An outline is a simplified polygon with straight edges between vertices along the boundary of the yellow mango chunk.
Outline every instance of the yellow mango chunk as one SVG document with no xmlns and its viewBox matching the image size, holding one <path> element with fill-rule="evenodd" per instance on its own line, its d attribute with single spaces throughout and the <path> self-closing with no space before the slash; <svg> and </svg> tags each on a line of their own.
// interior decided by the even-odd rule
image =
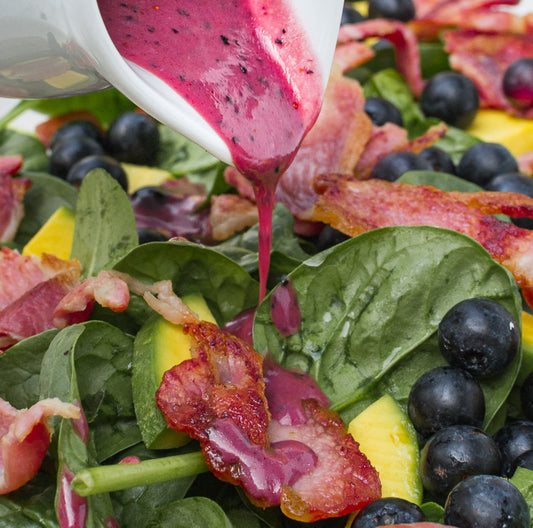
<svg viewBox="0 0 533 528">
<path fill-rule="evenodd" d="M 67 206 L 60 206 L 25 246 L 21 253 L 25 255 L 35 255 L 40 258 L 43 253 L 53 254 L 59 258 L 66 260 L 70 258 L 75 222 L 75 212 Z"/>
<path fill-rule="evenodd" d="M 475 119 L 468 132 L 484 141 L 503 144 L 513 155 L 517 156 L 533 150 L 533 120 L 514 117 L 503 111 L 490 109 L 484 109 L 479 111 Z"/>
<path fill-rule="evenodd" d="M 359 444 L 361 450 L 378 472 L 382 487 L 382 496 L 401 498 L 417 504 L 421 504 L 423 492 L 421 481 L 419 475 L 419 449 L 415 430 L 408 418 L 393 397 L 387 394 L 372 404 L 350 422 L 348 431 Z"/>
<path fill-rule="evenodd" d="M 140 188 L 150 186 L 157 186 L 170 179 L 173 179 L 171 173 L 165 170 L 157 168 L 145 166 L 123 163 L 122 165 L 126 173 L 128 181 L 128 193 L 131 194 Z"/>
</svg>

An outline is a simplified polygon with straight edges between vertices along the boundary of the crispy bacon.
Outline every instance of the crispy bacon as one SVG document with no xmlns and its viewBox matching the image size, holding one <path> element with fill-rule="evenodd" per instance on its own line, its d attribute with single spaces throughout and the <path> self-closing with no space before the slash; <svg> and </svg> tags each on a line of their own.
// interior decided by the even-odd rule
<svg viewBox="0 0 533 528">
<path fill-rule="evenodd" d="M 381 180 L 355 181 L 342 176 L 332 175 L 316 179 L 316 191 L 322 194 L 315 207 L 315 218 L 351 236 L 380 227 L 399 225 L 429 225 L 452 229 L 470 236 L 484 246 L 494 259 L 511 271 L 521 289 L 528 304 L 533 305 L 533 232 L 502 221 L 491 215 L 498 213 L 533 217 L 533 199 L 519 193 L 493 193 L 487 192 L 471 193 L 445 192 L 430 186 L 418 186 Z"/>
<path fill-rule="evenodd" d="M 440 123 L 431 127 L 422 135 L 410 141 L 408 139 L 406 130 L 392 123 L 387 123 L 382 126 L 374 126 L 373 133 L 358 163 L 354 172 L 355 177 L 361 180 L 368 179 L 371 175 L 372 170 L 377 162 L 384 156 L 393 152 L 406 151 L 411 151 L 417 153 L 441 139 L 447 133 L 447 127 L 444 123 Z"/>
<path fill-rule="evenodd" d="M 353 24 L 347 24 L 340 27 L 338 38 L 338 43 L 344 45 L 353 41 L 361 41 L 370 37 L 378 37 L 383 38 L 391 42 L 395 48 L 397 64 L 398 69 L 405 79 L 413 93 L 418 97 L 421 93 L 425 83 L 422 79 L 420 65 L 420 58 L 417 39 L 415 34 L 409 29 L 407 25 L 397 21 L 382 19 L 375 19 Z"/>
<path fill-rule="evenodd" d="M 530 34 L 533 27 L 533 14 L 522 16 L 497 8 L 501 6 L 515 5 L 519 4 L 519 0 L 415 0 L 416 14 L 416 19 L 408 24 L 420 38 L 434 38 L 443 27 L 455 27 L 465 29 L 472 29 L 480 32 Z"/>
<path fill-rule="evenodd" d="M 4 350 L 20 340 L 54 327 L 53 320 L 53 311 L 62 298 L 78 283 L 80 271 L 79 261 L 64 261 L 52 255 L 44 254 L 41 260 L 34 256 L 21 255 L 16 251 L 3 247 L 0 251 L 0 350 Z"/>
<path fill-rule="evenodd" d="M 46 419 L 53 416 L 75 419 L 80 418 L 80 411 L 77 406 L 61 402 L 58 398 L 41 400 L 26 410 L 17 410 L 4 400 L 0 399 L 0 494 L 10 493 L 24 485 L 38 472 L 47 450 L 53 432 Z"/>
<path fill-rule="evenodd" d="M 503 91 L 503 76 L 508 66 L 516 60 L 525 57 L 533 57 L 533 40 L 531 35 L 493 34 L 478 34 L 472 31 L 460 30 L 443 32 L 446 50 L 450 53 L 450 64 L 452 68 L 463 73 L 473 81 L 478 89 L 482 106 L 492 108 L 501 109 L 518 116 L 533 118 L 533 109 L 523 110 L 516 107 L 507 100 Z"/>
<path fill-rule="evenodd" d="M 24 210 L 22 202 L 25 193 L 31 185 L 31 181 L 26 178 L 12 178 L 22 167 L 23 160 L 19 154 L 12 156 L 0 156 L 0 242 L 5 242 L 13 239 L 24 214 Z"/>
<path fill-rule="evenodd" d="M 219 241 L 227 239 L 236 233 L 254 225 L 258 222 L 258 213 L 257 206 L 247 198 L 236 195 L 225 194 L 211 197 L 211 205 L 209 221 L 211 228 L 213 239 Z"/>
<path fill-rule="evenodd" d="M 213 473 L 222 480 L 242 486 L 252 502 L 261 507 L 279 505 L 288 517 L 307 522 L 346 514 L 363 507 L 381 495 L 378 474 L 361 452 L 337 414 L 327 409 L 328 400 L 308 375 L 285 370 L 267 360 L 263 374 L 263 359 L 249 344 L 209 323 L 187 320 L 183 329 L 192 337 L 191 358 L 167 371 L 156 395 L 156 400 L 170 427 L 187 433 L 199 441 L 207 464 Z"/>
</svg>

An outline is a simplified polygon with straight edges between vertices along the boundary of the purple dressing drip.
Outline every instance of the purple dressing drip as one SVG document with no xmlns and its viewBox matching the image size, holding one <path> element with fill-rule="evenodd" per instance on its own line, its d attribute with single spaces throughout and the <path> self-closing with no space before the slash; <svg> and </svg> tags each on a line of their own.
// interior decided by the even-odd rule
<svg viewBox="0 0 533 528">
<path fill-rule="evenodd" d="M 215 450 L 221 461 L 226 465 L 239 464 L 239 478 L 244 489 L 255 498 L 260 500 L 264 499 L 271 504 L 279 504 L 283 486 L 293 484 L 303 475 L 315 468 L 318 459 L 316 454 L 307 446 L 301 442 L 289 440 L 274 443 L 269 450 L 261 446 L 251 443 L 235 423 L 230 420 L 217 420 L 207 432 L 209 437 L 211 451 Z"/>
<path fill-rule="evenodd" d="M 297 298 L 297 294 L 290 281 L 286 279 L 280 284 L 272 294 L 270 302 L 271 304 L 271 318 L 277 330 L 282 337 L 287 337 L 298 332 L 301 322 L 301 313 Z"/>
<path fill-rule="evenodd" d="M 315 399 L 324 407 L 329 407 L 329 401 L 312 376 L 302 372 L 284 369 L 270 358 L 266 357 L 263 367 L 265 383 L 265 393 L 272 418 L 282 425 L 300 425 L 306 422 L 307 418 L 301 400 Z"/>
<path fill-rule="evenodd" d="M 245 341 L 250 345 L 253 346 L 253 340 L 252 336 L 253 322 L 256 310 L 255 308 L 246 311 L 239 314 L 225 325 L 223 329 L 227 332 Z"/>
<path fill-rule="evenodd" d="M 86 499 L 78 495 L 72 490 L 71 485 L 74 475 L 67 465 L 63 463 L 61 468 L 60 477 L 60 486 L 56 509 L 59 523 L 61 528 L 85 528 L 88 508 Z"/>
</svg>

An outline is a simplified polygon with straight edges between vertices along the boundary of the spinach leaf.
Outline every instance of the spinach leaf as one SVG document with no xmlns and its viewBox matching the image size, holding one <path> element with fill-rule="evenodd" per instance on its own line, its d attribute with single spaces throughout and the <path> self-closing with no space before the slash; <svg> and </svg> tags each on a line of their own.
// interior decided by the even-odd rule
<svg viewBox="0 0 533 528">
<path fill-rule="evenodd" d="M 193 526 L 196 528 L 234 528 L 231 522 L 222 509 L 217 503 L 207 498 L 201 497 L 190 497 L 175 502 L 162 508 L 156 509 L 156 518 L 149 524 L 147 528 L 189 528 Z"/>
<path fill-rule="evenodd" d="M 35 137 L 10 130 L 0 130 L 0 155 L 20 155 L 23 157 L 24 169 L 38 171 L 46 170 L 48 167 L 48 159 L 44 145 Z"/>
<path fill-rule="evenodd" d="M 159 126 L 160 138 L 160 146 L 158 154 L 157 165 L 160 168 L 168 171 L 177 176 L 182 176 L 192 172 L 199 172 L 220 164 L 218 159 L 187 138 L 166 126 Z"/>
<path fill-rule="evenodd" d="M 435 346 L 435 333 L 442 316 L 456 303 L 469 297 L 482 296 L 492 298 L 501 303 L 520 321 L 521 303 L 516 283 L 508 271 L 494 261 L 477 242 L 457 232 L 425 226 L 403 226 L 376 230 L 363 234 L 309 259 L 289 274 L 289 281 L 296 293 L 301 313 L 301 324 L 297 333 L 285 338 L 281 336 L 272 320 L 270 304 L 272 293 L 260 304 L 255 318 L 253 335 L 256 349 L 264 354 L 269 352 L 285 366 L 297 368 L 312 374 L 331 401 L 332 406 L 348 422 L 373 400 L 387 391 L 403 403 L 411 385 L 423 371 L 444 363 Z M 513 385 L 522 359 L 518 357 L 499 378 L 483 385 L 487 403 L 486 428 L 503 404 Z"/>
<path fill-rule="evenodd" d="M 31 180 L 32 185 L 26 193 L 23 202 L 25 214 L 18 228 L 15 241 L 23 247 L 56 210 L 62 206 L 67 206 L 75 210 L 77 200 L 78 192 L 74 187 L 63 180 L 54 176 L 45 173 L 29 172 L 23 171 L 21 175 Z"/>
<path fill-rule="evenodd" d="M 0 369 L 2 373 L 0 380 L 0 397 L 4 399 L 17 409 L 29 408 L 39 400 L 40 393 L 39 380 L 42 358 L 58 330 L 50 330 L 26 339 L 14 345 L 0 355 Z"/>
<path fill-rule="evenodd" d="M 127 195 L 117 182 L 105 170 L 97 169 L 88 174 L 84 179 L 80 188 L 76 211 L 76 218 L 71 257 L 78 258 L 81 263 L 84 277 L 92 276 L 107 268 L 138 244 L 138 238 L 133 210 Z"/>
<path fill-rule="evenodd" d="M 7 495 L 0 496 L 0 526 L 12 528 L 59 528 L 57 517 L 53 506 L 56 487 L 54 478 L 50 475 L 40 472 L 31 481 L 21 488 Z"/>
<path fill-rule="evenodd" d="M 522 467 L 518 467 L 510 480 L 520 491 L 526 500 L 529 507 L 531 519 L 531 524 L 533 527 L 533 471 Z"/>
<path fill-rule="evenodd" d="M 158 508 L 163 509 L 169 504 L 184 498 L 195 478 L 194 476 L 149 485 L 130 488 L 112 493 L 111 496 L 117 519 L 121 528 L 136 528 L 140 526 L 148 526 Z M 121 456 L 136 456 L 143 460 L 163 457 L 169 453 L 162 451 L 152 451 L 145 448 L 143 444 L 139 444 L 124 452 Z"/>
<path fill-rule="evenodd" d="M 85 499 L 78 496 L 65 483 L 69 483 L 77 471 L 96 464 L 96 456 L 94 444 L 89 434 L 88 426 L 82 409 L 82 417 L 77 420 L 63 419 L 56 416 L 54 422 L 59 423 L 59 431 L 57 438 L 58 459 L 59 463 L 56 497 L 56 507 L 58 512 L 63 504 L 68 511 L 80 512 L 78 508 L 85 509 L 87 516 L 85 526 L 89 528 L 105 528 L 113 517 L 113 511 L 109 494 L 99 494 Z M 78 343 L 86 327 L 80 324 L 68 327 L 59 332 L 52 342 L 43 359 L 41 374 L 41 398 L 58 397 L 63 401 L 70 402 L 82 408 L 75 363 Z"/>
<path fill-rule="evenodd" d="M 256 305 L 258 297 L 258 283 L 236 263 L 213 249 L 201 245 L 183 241 L 174 242 L 157 242 L 140 245 L 132 250 L 115 265 L 114 269 L 127 273 L 143 282 L 150 283 L 168 279 L 172 281 L 174 290 L 181 296 L 193 293 L 199 293 L 204 297 L 217 321 L 222 324 L 230 320 L 238 314 Z M 151 309 L 147 308 L 144 302 L 136 303 L 134 297 L 127 310 L 138 323 L 145 322 Z"/>
<path fill-rule="evenodd" d="M 432 502 L 421 504 L 421 508 L 425 516 L 427 522 L 432 522 L 442 524 L 444 523 L 444 508 L 439 504 Z"/>
<path fill-rule="evenodd" d="M 446 191 L 475 192 L 484 191 L 481 187 L 473 183 L 453 175 L 439 172 L 427 171 L 409 171 L 401 176 L 397 181 L 414 185 L 430 185 L 439 189 Z"/>
</svg>

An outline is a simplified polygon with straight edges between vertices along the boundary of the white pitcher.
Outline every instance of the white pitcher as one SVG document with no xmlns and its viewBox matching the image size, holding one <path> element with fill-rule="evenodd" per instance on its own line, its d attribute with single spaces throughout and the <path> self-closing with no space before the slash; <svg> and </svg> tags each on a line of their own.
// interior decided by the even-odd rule
<svg viewBox="0 0 533 528">
<path fill-rule="evenodd" d="M 160 121 L 188 137 L 226 163 L 232 163 L 228 147 L 202 117 L 172 89 L 153 75 L 122 58 L 109 37 L 95 0 L 0 0 L 0 97 L 29 98 L 54 98 L 96 91 L 114 86 L 137 105 Z M 290 0 L 293 9 L 307 30 L 322 69 L 325 89 L 333 54 L 344 0 Z"/>
</svg>

